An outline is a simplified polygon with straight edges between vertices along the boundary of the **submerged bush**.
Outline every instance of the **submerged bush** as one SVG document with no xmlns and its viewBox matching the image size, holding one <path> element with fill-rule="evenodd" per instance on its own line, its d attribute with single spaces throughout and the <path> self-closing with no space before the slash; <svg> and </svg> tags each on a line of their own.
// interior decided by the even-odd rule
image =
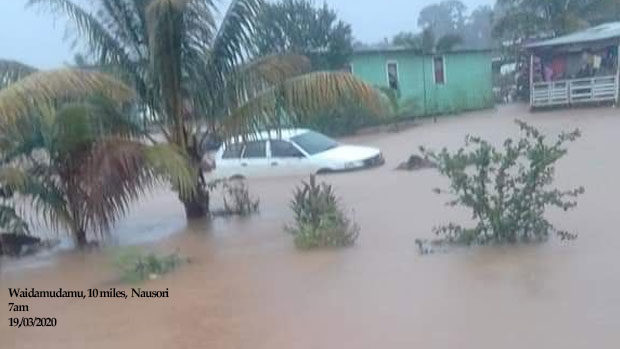
<svg viewBox="0 0 620 349">
<path fill-rule="evenodd" d="M 258 212 L 260 201 L 250 196 L 250 194 L 247 185 L 242 181 L 234 180 L 236 181 L 228 181 L 223 183 L 224 195 L 223 201 L 224 203 L 224 209 L 227 214 L 234 215 L 247 216 L 252 214 Z"/>
<path fill-rule="evenodd" d="M 302 186 L 297 188 L 294 193 L 294 197 L 290 204 L 294 214 L 295 222 L 294 226 L 287 226 L 286 230 L 294 236 L 295 245 L 299 248 L 304 249 L 323 247 L 344 247 L 354 244 L 359 234 L 359 226 L 346 217 L 341 208 L 331 186 L 324 183 L 316 184 L 315 176 L 311 176 L 309 182 L 303 182 Z"/>
<path fill-rule="evenodd" d="M 258 212 L 259 210 L 260 203 L 259 199 L 255 198 L 250 194 L 249 189 L 244 180 L 240 179 L 232 179 L 228 180 L 218 180 L 208 183 L 209 190 L 213 191 L 219 188 L 222 196 L 223 208 L 213 210 L 212 213 L 217 216 L 231 216 L 235 215 L 242 216 L 248 216 Z"/>
<path fill-rule="evenodd" d="M 470 209 L 476 225 L 469 229 L 453 223 L 435 228 L 434 232 L 448 242 L 470 244 L 539 241 L 546 239 L 551 232 L 556 232 L 561 239 L 575 239 L 576 235 L 555 228 L 544 216 L 547 207 L 557 207 L 566 211 L 576 206 L 575 198 L 585 191 L 582 187 L 563 191 L 551 187 L 554 180 L 556 162 L 568 153 L 564 145 L 568 142 L 572 142 L 580 136 L 579 130 L 560 134 L 556 140 L 549 142 L 539 130 L 521 121 L 516 121 L 523 135 L 519 140 L 507 139 L 503 144 L 503 150 L 498 150 L 482 138 L 466 136 L 466 147 L 452 154 L 445 149 L 438 153 L 420 148 L 426 157 L 436 163 L 441 174 L 447 176 L 450 181 L 450 188 L 446 192 L 456 197 L 447 205 L 464 207 Z M 435 189 L 439 194 L 443 190 Z"/>
<path fill-rule="evenodd" d="M 165 255 L 157 254 L 153 252 L 145 253 L 136 249 L 127 249 L 118 255 L 115 262 L 116 266 L 120 271 L 122 280 L 129 282 L 133 282 L 142 281 L 148 279 L 155 279 L 164 274 L 168 273 L 177 268 L 181 265 L 188 262 L 188 259 L 182 258 L 178 252 Z"/>
</svg>

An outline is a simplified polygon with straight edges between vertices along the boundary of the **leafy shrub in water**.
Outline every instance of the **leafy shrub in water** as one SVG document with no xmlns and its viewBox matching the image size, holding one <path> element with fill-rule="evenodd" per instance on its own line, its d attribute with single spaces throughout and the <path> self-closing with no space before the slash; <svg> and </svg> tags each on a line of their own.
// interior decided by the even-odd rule
<svg viewBox="0 0 620 349">
<path fill-rule="evenodd" d="M 445 149 L 438 153 L 420 148 L 426 157 L 436 163 L 441 174 L 447 176 L 450 181 L 450 188 L 446 191 L 457 198 L 447 204 L 451 206 L 462 206 L 471 210 L 476 225 L 471 228 L 465 228 L 455 223 L 435 228 L 435 233 L 448 242 L 471 244 L 485 244 L 490 243 L 538 241 L 546 239 L 550 232 L 555 232 L 563 239 L 574 239 L 576 235 L 555 228 L 544 216 L 547 207 L 552 206 L 566 211 L 576 206 L 575 198 L 585 191 L 582 187 L 564 191 L 552 188 L 556 162 L 567 154 L 566 143 L 571 142 L 580 136 L 579 130 L 560 134 L 555 141 L 549 142 L 539 130 L 521 121 L 516 121 L 524 135 L 519 140 L 507 139 L 503 144 L 503 150 L 498 150 L 486 141 L 476 137 L 466 136 L 466 149 L 461 149 L 455 153 L 450 153 Z"/>
<path fill-rule="evenodd" d="M 224 207 L 224 211 L 226 214 L 233 215 L 247 216 L 252 214 L 258 212 L 260 203 L 258 199 L 251 197 L 247 186 L 243 181 L 235 180 L 233 181 L 227 181 L 223 182 L 224 198 L 223 197 Z"/>
<path fill-rule="evenodd" d="M 118 255 L 115 263 L 121 274 L 121 278 L 127 282 L 134 282 L 157 278 L 162 275 L 170 272 L 188 261 L 180 256 L 178 252 L 166 255 L 162 255 L 151 252 L 145 253 L 136 249 L 127 249 Z"/>
<path fill-rule="evenodd" d="M 259 199 L 255 198 L 250 194 L 248 186 L 243 179 L 226 179 L 212 181 L 207 184 L 209 191 L 213 191 L 219 188 L 219 192 L 222 194 L 223 208 L 212 210 L 212 214 L 219 216 L 230 216 L 234 215 L 243 216 L 248 216 L 255 213 L 259 210 L 260 203 Z"/>
<path fill-rule="evenodd" d="M 287 226 L 286 230 L 294 236 L 295 245 L 299 248 L 306 249 L 321 247 L 344 247 L 354 244 L 359 234 L 359 226 L 346 217 L 341 208 L 331 186 L 324 183 L 316 184 L 315 176 L 311 176 L 309 182 L 305 182 L 295 190 L 291 206 L 294 213 L 295 222 L 294 226 Z"/>
</svg>

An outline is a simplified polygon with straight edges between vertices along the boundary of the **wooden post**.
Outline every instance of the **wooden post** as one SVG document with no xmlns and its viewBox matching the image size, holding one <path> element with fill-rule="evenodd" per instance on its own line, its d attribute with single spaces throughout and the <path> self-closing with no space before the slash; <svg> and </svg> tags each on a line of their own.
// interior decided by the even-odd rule
<svg viewBox="0 0 620 349">
<path fill-rule="evenodd" d="M 530 104 L 530 108 L 533 108 L 533 98 L 534 88 L 533 84 L 534 80 L 533 74 L 534 70 L 533 64 L 534 66 L 534 56 L 533 52 L 531 53 L 530 54 L 530 61 L 529 72 L 529 76 Z"/>
</svg>

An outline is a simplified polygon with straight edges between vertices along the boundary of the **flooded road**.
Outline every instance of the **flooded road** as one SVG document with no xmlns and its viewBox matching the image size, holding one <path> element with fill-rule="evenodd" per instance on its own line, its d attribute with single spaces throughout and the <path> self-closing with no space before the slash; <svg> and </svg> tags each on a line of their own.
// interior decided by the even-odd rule
<svg viewBox="0 0 620 349">
<path fill-rule="evenodd" d="M 397 133 L 383 133 L 350 138 L 346 142 L 377 146 L 384 151 L 387 165 L 374 170 L 319 177 L 332 185 L 361 227 L 359 242 L 352 248 L 336 251 L 298 252 L 282 227 L 292 218 L 287 204 L 300 177 L 250 181 L 250 190 L 261 199 L 261 215 L 248 219 L 219 219 L 185 224 L 182 207 L 172 193 L 160 192 L 151 196 L 119 226 L 115 239 L 121 244 L 138 244 L 165 251 L 179 250 L 181 254 L 192 258 L 192 263 L 163 278 L 143 284 L 147 289 L 170 289 L 169 300 L 30 300 L 30 316 L 54 316 L 59 319 L 57 328 L 9 329 L 4 318 L 0 327 L 0 348 L 15 348 L 463 348 L 620 348 L 620 203 L 620 162 L 617 154 L 620 147 L 620 111 L 612 108 L 582 109 L 531 114 L 522 106 L 509 106 L 493 110 L 445 118 Z M 475 248 L 425 256 L 418 255 L 413 239 L 431 237 L 432 226 L 466 218 L 466 214 L 443 206 L 447 198 L 434 195 L 430 189 L 446 184 L 434 170 L 414 172 L 392 171 L 421 145 L 431 148 L 458 148 L 467 132 L 498 142 L 518 131 L 513 118 L 525 120 L 552 134 L 579 126 L 584 136 L 569 147 L 569 154 L 558 166 L 557 186 L 564 188 L 585 185 L 586 192 L 573 212 L 549 212 L 557 226 L 580 234 L 577 240 L 566 244 L 555 239 L 541 245 Z M 30 268 L 19 268 L 10 263 L 3 265 L 0 277 L 1 316 L 6 319 L 7 287 L 66 288 L 115 287 L 130 288 L 116 282 L 117 276 L 106 251 L 90 253 L 64 252 Z"/>
</svg>

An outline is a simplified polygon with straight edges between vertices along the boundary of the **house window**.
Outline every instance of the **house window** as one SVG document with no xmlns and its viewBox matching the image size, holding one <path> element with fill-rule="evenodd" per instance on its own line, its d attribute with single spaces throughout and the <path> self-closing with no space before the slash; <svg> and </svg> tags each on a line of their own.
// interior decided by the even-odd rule
<svg viewBox="0 0 620 349">
<path fill-rule="evenodd" d="M 389 88 L 396 90 L 400 89 L 399 88 L 398 66 L 396 62 L 388 62 L 387 66 L 388 84 Z"/>
<path fill-rule="evenodd" d="M 445 66 L 444 57 L 442 56 L 437 56 L 433 58 L 433 60 L 434 80 L 436 84 L 445 84 Z"/>
</svg>

